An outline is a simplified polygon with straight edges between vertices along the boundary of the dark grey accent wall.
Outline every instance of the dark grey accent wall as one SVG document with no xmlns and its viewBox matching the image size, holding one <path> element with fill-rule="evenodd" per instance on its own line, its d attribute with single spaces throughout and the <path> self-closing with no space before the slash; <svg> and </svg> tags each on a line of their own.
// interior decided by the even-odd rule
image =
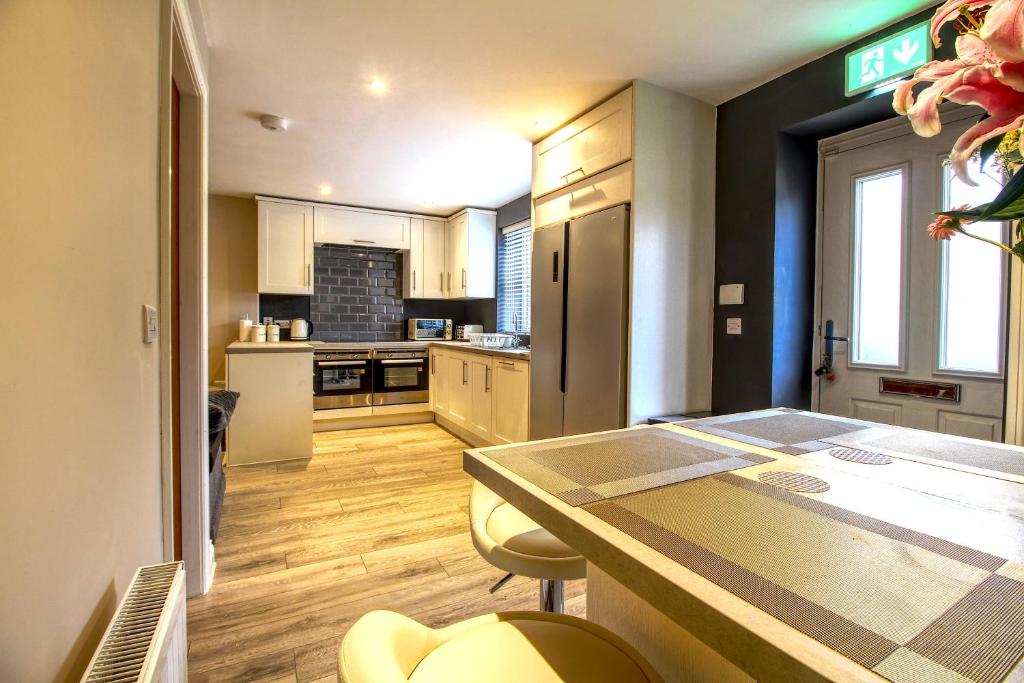
<svg viewBox="0 0 1024 683">
<path fill-rule="evenodd" d="M 532 206 L 530 192 L 520 197 L 497 209 L 497 226 L 499 230 L 504 227 L 529 219 L 531 215 Z"/>
<path fill-rule="evenodd" d="M 844 97 L 845 53 L 898 30 L 931 18 L 931 8 L 853 43 L 721 105 L 718 110 L 716 195 L 716 284 L 745 283 L 746 302 L 742 306 L 716 306 L 714 328 L 713 411 L 725 413 L 783 405 L 806 408 L 810 406 L 812 363 L 817 144 L 821 139 L 897 116 L 891 107 L 891 93 L 868 92 L 851 98 Z M 945 59 L 953 56 L 954 35 L 950 29 L 935 57 Z M 726 335 L 726 317 L 743 317 L 743 335 Z"/>
<path fill-rule="evenodd" d="M 359 341 L 396 341 L 404 338 L 404 311 L 402 297 L 402 271 L 401 254 L 393 251 L 336 245 L 315 246 L 315 266 L 314 293 L 310 301 L 310 312 L 314 330 L 313 338 L 324 341 L 344 342 Z"/>
</svg>

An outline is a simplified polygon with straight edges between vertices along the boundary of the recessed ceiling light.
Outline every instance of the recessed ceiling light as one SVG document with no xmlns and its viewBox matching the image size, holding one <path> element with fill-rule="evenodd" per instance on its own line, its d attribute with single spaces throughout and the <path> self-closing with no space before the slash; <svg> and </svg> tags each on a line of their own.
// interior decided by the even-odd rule
<svg viewBox="0 0 1024 683">
<path fill-rule="evenodd" d="M 286 131 L 289 125 L 289 121 L 281 116 L 266 114 L 259 117 L 260 125 L 267 130 L 276 131 Z"/>
<path fill-rule="evenodd" d="M 374 77 L 369 83 L 369 87 L 374 93 L 381 94 L 385 93 L 387 90 L 387 85 L 382 79 L 378 77 Z"/>
<path fill-rule="evenodd" d="M 319 193 L 322 195 L 330 195 L 332 192 L 332 187 L 326 184 L 322 184 L 318 186 Z"/>
</svg>

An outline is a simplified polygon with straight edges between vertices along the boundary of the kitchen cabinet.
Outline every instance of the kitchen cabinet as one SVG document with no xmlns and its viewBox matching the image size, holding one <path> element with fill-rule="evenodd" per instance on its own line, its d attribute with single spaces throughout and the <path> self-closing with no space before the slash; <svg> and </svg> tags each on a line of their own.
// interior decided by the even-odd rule
<svg viewBox="0 0 1024 683">
<path fill-rule="evenodd" d="M 468 429 L 473 433 L 488 442 L 492 442 L 493 406 L 492 357 L 476 355 L 469 362 L 471 404 L 468 425 Z"/>
<path fill-rule="evenodd" d="M 392 249 L 411 249 L 411 217 L 405 216 L 346 208 L 335 208 L 323 206 L 314 206 L 315 224 L 315 239 L 316 243 L 347 245 Z"/>
<path fill-rule="evenodd" d="M 445 298 L 446 254 L 447 223 L 440 219 L 412 218 L 410 249 L 403 257 L 403 298 L 430 299 L 438 299 Z"/>
<path fill-rule="evenodd" d="M 493 409 L 492 435 L 489 441 L 495 444 L 504 444 L 528 441 L 529 402 L 530 386 L 530 363 L 525 361 L 509 360 L 494 356 L 492 376 L 492 395 L 490 399 Z"/>
<path fill-rule="evenodd" d="M 496 257 L 497 253 L 496 212 L 466 209 L 449 219 L 446 228 L 446 297 L 455 299 L 478 298 L 495 298 Z"/>
<path fill-rule="evenodd" d="M 631 158 L 633 127 L 633 91 L 631 87 L 594 108 L 534 145 L 531 195 L 536 198 L 572 184 L 608 169 Z"/>
<path fill-rule="evenodd" d="M 258 293 L 312 295 L 313 289 L 314 209 L 308 205 L 260 200 L 258 204 Z"/>
<path fill-rule="evenodd" d="M 430 390 L 431 408 L 435 413 L 448 416 L 449 385 L 448 368 L 449 357 L 446 352 L 436 348 L 431 350 L 430 358 L 431 364 Z"/>
<path fill-rule="evenodd" d="M 447 358 L 448 403 L 448 411 L 445 416 L 456 425 L 463 428 L 468 428 L 472 403 L 472 390 L 470 368 L 470 358 L 465 354 L 451 353 Z"/>
</svg>

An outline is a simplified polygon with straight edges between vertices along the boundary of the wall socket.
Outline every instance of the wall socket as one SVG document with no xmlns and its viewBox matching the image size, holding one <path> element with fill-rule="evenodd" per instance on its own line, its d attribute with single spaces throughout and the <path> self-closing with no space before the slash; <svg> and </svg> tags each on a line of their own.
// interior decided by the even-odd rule
<svg viewBox="0 0 1024 683">
<path fill-rule="evenodd" d="M 159 322 L 157 310 L 155 307 L 148 305 L 143 305 L 143 342 L 149 344 L 157 341 L 159 333 Z"/>
<path fill-rule="evenodd" d="M 726 333 L 729 335 L 742 335 L 742 318 L 727 318 Z"/>
</svg>

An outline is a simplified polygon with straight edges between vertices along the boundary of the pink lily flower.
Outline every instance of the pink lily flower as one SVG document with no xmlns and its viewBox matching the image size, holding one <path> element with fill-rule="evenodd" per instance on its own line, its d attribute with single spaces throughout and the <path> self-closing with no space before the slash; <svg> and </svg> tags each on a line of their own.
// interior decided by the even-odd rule
<svg viewBox="0 0 1024 683">
<path fill-rule="evenodd" d="M 931 23 L 931 35 L 936 48 L 941 45 L 939 32 L 942 26 L 961 17 L 961 9 L 975 10 L 990 6 L 984 20 L 984 24 L 978 35 L 1002 61 L 1019 62 L 1024 61 L 1024 0 L 949 0 L 936 11 Z"/>
<path fill-rule="evenodd" d="M 920 68 L 909 81 L 902 84 L 894 94 L 893 106 L 897 112 L 908 117 L 916 133 L 924 138 L 934 136 L 942 129 L 938 106 L 943 100 L 982 107 L 990 116 L 974 125 L 957 140 L 950 157 L 953 170 L 968 185 L 977 185 L 966 170 L 969 159 L 985 141 L 1024 126 L 1024 65 L 1003 60 L 977 35 L 968 32 L 957 39 L 957 60 L 934 61 Z M 923 82 L 932 82 L 930 86 L 915 97 L 913 88 Z M 950 2 L 935 15 L 939 19 Z M 1024 4 L 1024 0 L 1013 0 L 1013 4 Z M 965 0 L 956 0 L 961 8 Z"/>
</svg>

